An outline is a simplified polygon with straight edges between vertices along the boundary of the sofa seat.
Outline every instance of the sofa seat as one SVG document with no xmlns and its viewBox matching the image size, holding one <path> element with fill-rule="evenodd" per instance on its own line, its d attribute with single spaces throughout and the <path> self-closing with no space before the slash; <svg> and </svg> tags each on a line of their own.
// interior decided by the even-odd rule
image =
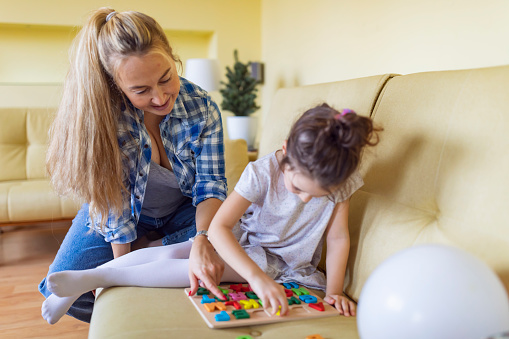
<svg viewBox="0 0 509 339">
<path fill-rule="evenodd" d="M 68 199 L 63 199 L 57 196 L 53 190 L 48 179 L 32 179 L 30 180 L 19 180 L 0 182 L 0 223 L 17 223 L 30 222 L 49 221 L 74 218 L 77 208 L 77 204 Z"/>
<path fill-rule="evenodd" d="M 162 289 L 157 288 L 116 287 L 103 290 L 97 295 L 92 322 L 89 333 L 89 338 L 120 338 L 124 339 L 145 338 L 156 339 L 160 338 L 211 339 L 234 339 L 240 336 L 250 335 L 254 339 L 259 338 L 303 338 L 315 334 L 319 334 L 324 338 L 358 338 L 356 321 L 356 317 L 332 317 L 307 320 L 282 322 L 275 324 L 222 329 L 209 329 L 185 293 L 183 288 Z M 324 293 L 311 290 L 322 298 Z"/>
</svg>

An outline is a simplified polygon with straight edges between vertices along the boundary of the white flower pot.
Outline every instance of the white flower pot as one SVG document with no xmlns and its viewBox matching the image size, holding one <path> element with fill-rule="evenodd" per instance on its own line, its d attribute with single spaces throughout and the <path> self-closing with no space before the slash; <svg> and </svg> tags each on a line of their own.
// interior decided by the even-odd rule
<svg viewBox="0 0 509 339">
<path fill-rule="evenodd" d="M 228 135 L 230 139 L 242 139 L 246 140 L 249 150 L 254 149 L 254 145 L 256 137 L 257 127 L 257 117 L 241 116 L 228 116 L 227 119 L 227 125 Z"/>
</svg>

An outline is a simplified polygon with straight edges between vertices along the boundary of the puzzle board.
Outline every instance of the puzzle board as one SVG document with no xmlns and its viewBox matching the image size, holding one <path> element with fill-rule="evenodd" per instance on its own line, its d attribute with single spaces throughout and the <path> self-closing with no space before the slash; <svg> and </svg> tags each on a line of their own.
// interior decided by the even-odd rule
<svg viewBox="0 0 509 339">
<path fill-rule="evenodd" d="M 210 292 L 203 288 L 199 288 L 198 293 L 193 296 L 188 296 L 191 301 L 204 320 L 210 328 L 222 328 L 246 326 L 308 319 L 332 316 L 339 316 L 338 310 L 304 287 L 301 287 L 294 283 L 285 283 L 284 285 L 289 305 L 289 313 L 285 316 L 281 316 L 277 315 L 271 316 L 268 310 L 264 309 L 256 295 L 250 288 L 248 284 L 242 284 L 220 285 L 219 288 L 222 289 L 224 294 L 228 296 L 228 301 L 220 301 Z M 186 288 L 184 293 L 189 294 L 190 288 Z"/>
</svg>

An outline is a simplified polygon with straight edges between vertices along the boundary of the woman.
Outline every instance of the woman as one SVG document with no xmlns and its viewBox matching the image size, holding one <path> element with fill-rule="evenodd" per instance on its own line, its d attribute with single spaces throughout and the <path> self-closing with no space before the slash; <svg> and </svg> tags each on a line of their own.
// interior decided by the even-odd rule
<svg viewBox="0 0 509 339">
<path fill-rule="evenodd" d="M 178 76 L 176 64 L 180 62 L 173 52 L 163 31 L 153 18 L 138 12 L 117 12 L 107 8 L 101 8 L 92 14 L 75 40 L 74 53 L 64 87 L 63 98 L 50 133 L 50 141 L 47 158 L 47 168 L 56 191 L 63 195 L 71 195 L 85 201 L 65 238 L 48 273 L 93 268 L 148 244 L 147 234 L 156 232 L 163 236 L 161 244 L 166 245 L 185 241 L 195 235 L 191 252 L 189 274 L 192 290 L 197 290 L 199 281 L 206 287 L 213 289 L 222 275 L 224 266 L 205 236 L 211 220 L 226 196 L 226 180 L 224 172 L 223 135 L 219 109 L 204 90 Z M 68 314 L 82 321 L 90 321 L 94 299 L 90 291 L 73 302 Z M 46 298 L 52 298 L 44 278 L 38 288 Z"/>
</svg>

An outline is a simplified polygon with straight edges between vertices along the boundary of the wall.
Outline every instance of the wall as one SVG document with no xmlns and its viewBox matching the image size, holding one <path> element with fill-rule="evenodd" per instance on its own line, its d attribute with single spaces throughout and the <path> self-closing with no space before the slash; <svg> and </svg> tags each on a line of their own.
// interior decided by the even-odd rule
<svg viewBox="0 0 509 339">
<path fill-rule="evenodd" d="M 218 58 L 222 74 L 225 66 L 233 64 L 233 50 L 238 48 L 241 60 L 261 60 L 261 0 L 247 0 L 243 1 L 231 0 L 147 0 L 143 1 L 125 0 L 111 0 L 107 2 L 100 0 L 74 1 L 62 0 L 0 0 L 0 85 L 9 87 L 9 95 L 0 94 L 0 106 L 23 105 L 23 93 L 27 87 L 46 85 L 57 88 L 63 80 L 67 70 L 67 53 L 70 42 L 76 33 L 76 27 L 82 25 L 90 11 L 106 5 L 118 11 L 133 10 L 143 12 L 155 18 L 165 30 L 180 57 L 184 63 L 187 58 L 198 57 Z"/>
<path fill-rule="evenodd" d="M 386 73 L 406 74 L 425 71 L 470 68 L 509 64 L 509 0 L 382 0 L 318 0 L 313 2 L 305 0 L 262 0 L 262 59 L 265 63 L 266 81 L 262 91 L 263 114 L 265 118 L 273 96 L 277 88 L 313 84 Z"/>
</svg>

